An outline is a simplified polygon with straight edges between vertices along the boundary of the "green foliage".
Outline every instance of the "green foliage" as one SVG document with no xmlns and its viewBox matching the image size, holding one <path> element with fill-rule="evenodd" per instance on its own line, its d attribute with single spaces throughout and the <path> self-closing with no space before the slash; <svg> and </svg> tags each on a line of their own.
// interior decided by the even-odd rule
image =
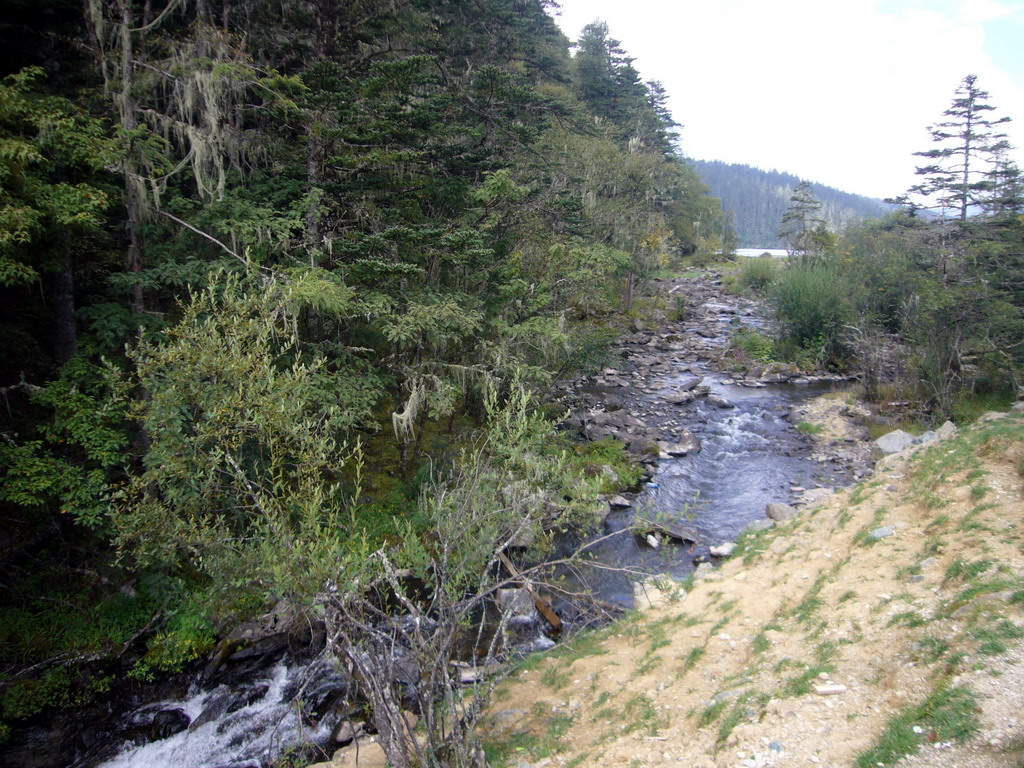
<svg viewBox="0 0 1024 768">
<path fill-rule="evenodd" d="M 32 401 L 51 415 L 37 438 L 19 443 L 9 438 L 0 442 L 0 469 L 4 481 L 0 487 L 0 500 L 36 510 L 55 509 L 74 518 L 79 523 L 93 529 L 105 529 L 113 483 L 121 478 L 127 461 L 129 437 L 126 429 L 128 400 L 123 377 L 117 369 L 107 365 L 95 365 L 79 358 L 66 365 L 57 379 L 32 394 Z"/>
<path fill-rule="evenodd" d="M 774 258 L 768 257 L 746 259 L 742 261 L 737 280 L 740 287 L 758 294 L 765 294 L 769 286 L 779 273 L 780 265 Z"/>
<path fill-rule="evenodd" d="M 853 319 L 847 291 L 840 271 L 833 263 L 810 265 L 792 264 L 782 271 L 771 286 L 770 295 L 783 330 L 784 339 L 799 348 L 809 351 L 818 364 L 838 364 L 846 358 L 847 350 L 844 341 L 846 327 Z"/>
<path fill-rule="evenodd" d="M 742 358 L 747 358 L 763 363 L 770 363 L 776 360 L 776 342 L 768 336 L 757 331 L 749 329 L 741 329 L 730 336 L 730 344 L 734 351 L 742 351 Z"/>
<path fill-rule="evenodd" d="M 76 237 L 82 230 L 99 227 L 109 204 L 108 193 L 89 183 L 53 180 L 77 172 L 99 171 L 110 158 L 113 144 L 106 136 L 101 122 L 87 115 L 69 101 L 42 95 L 37 88 L 45 73 L 38 67 L 29 67 L 0 81 L 0 285 L 7 286 L 28 283 L 38 279 L 41 272 L 53 268 L 52 258 L 44 247 L 31 245 L 42 238 Z"/>
<path fill-rule="evenodd" d="M 3 716 L 10 720 L 26 720 L 49 708 L 64 708 L 72 706 L 77 703 L 73 693 L 71 676 L 66 668 L 58 667 L 47 671 L 38 678 L 21 680 L 8 686 L 3 694 L 2 703 Z"/>
<path fill-rule="evenodd" d="M 178 672 L 187 664 L 201 657 L 213 648 L 215 640 L 214 629 L 209 615 L 209 607 L 205 605 L 202 594 L 194 594 L 179 603 L 164 627 L 149 640 L 146 654 L 136 664 L 129 674 L 134 679 L 152 681 L 156 673 Z"/>
<path fill-rule="evenodd" d="M 149 395 L 139 406 L 139 420 L 149 439 L 142 472 L 132 476 L 119 498 L 115 521 L 118 543 L 140 563 L 196 568 L 226 589 L 315 591 L 327 576 L 316 567 L 328 567 L 330 550 L 338 545 L 345 499 L 336 477 L 349 452 L 337 435 L 352 424 L 353 413 L 342 407 L 322 360 L 307 360 L 298 352 L 289 286 L 268 277 L 260 288 L 248 289 L 237 275 L 214 276 L 210 287 L 196 294 L 164 341 L 144 339 L 133 353 L 138 382 Z"/>
<path fill-rule="evenodd" d="M 813 435 L 820 434 L 824 429 L 822 425 L 808 422 L 800 422 L 795 427 L 796 430 L 802 434 L 809 435 Z"/>
</svg>

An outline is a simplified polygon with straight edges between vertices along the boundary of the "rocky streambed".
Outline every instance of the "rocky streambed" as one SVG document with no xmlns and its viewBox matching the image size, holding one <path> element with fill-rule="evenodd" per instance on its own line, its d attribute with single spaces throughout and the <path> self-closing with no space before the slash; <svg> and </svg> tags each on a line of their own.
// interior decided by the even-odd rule
<svg viewBox="0 0 1024 768">
<path fill-rule="evenodd" d="M 764 330 L 767 322 L 760 307 L 748 299 L 724 292 L 721 280 L 714 276 L 664 281 L 662 291 L 686 307 L 685 318 L 650 329 L 639 328 L 619 341 L 615 362 L 597 374 L 567 383 L 560 400 L 571 412 L 564 425 L 590 440 L 613 438 L 622 441 L 646 468 L 646 481 L 637 491 L 610 498 L 605 526 L 607 538 L 590 548 L 601 566 L 584 571 L 580 578 L 605 601 L 631 605 L 635 572 L 685 577 L 702 563 L 728 553 L 730 544 L 748 527 L 772 525 L 765 508 L 772 503 L 798 507 L 815 502 L 871 472 L 871 454 L 862 422 L 866 413 L 840 395 L 849 384 L 845 378 L 828 374 L 807 375 L 788 365 L 738 364 L 728 353 L 731 335 L 741 329 Z"/>
</svg>

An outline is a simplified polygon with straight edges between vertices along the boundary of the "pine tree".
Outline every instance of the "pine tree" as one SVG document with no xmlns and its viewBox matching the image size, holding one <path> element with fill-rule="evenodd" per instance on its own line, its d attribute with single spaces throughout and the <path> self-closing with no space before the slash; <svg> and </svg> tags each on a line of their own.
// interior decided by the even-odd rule
<svg viewBox="0 0 1024 768">
<path fill-rule="evenodd" d="M 793 255 L 805 261 L 821 253 L 831 240 L 831 235 L 821 214 L 823 204 L 812 194 L 809 182 L 801 181 L 790 198 L 790 205 L 782 217 L 779 237 Z"/>
<path fill-rule="evenodd" d="M 1009 117 L 993 118 L 994 107 L 986 102 L 990 95 L 976 86 L 976 75 L 968 75 L 961 82 L 951 106 L 943 114 L 947 119 L 929 127 L 933 142 L 941 146 L 914 154 L 932 161 L 915 169 L 922 181 L 910 189 L 911 194 L 926 198 L 932 204 L 923 206 L 953 211 L 960 222 L 965 222 L 972 208 L 982 202 L 984 193 L 991 188 L 991 180 L 987 176 L 992 162 L 1009 148 L 1005 135 L 997 127 L 1010 121 Z"/>
</svg>

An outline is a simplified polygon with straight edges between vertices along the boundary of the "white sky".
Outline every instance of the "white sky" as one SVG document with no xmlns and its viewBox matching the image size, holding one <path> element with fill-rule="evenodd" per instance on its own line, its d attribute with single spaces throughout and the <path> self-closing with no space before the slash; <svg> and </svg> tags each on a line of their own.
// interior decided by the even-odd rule
<svg viewBox="0 0 1024 768">
<path fill-rule="evenodd" d="M 1015 118 L 1006 128 L 1015 147 L 1014 158 L 1024 164 L 1024 0 L 562 0 L 556 19 L 568 38 L 575 40 L 583 26 L 598 18 L 605 20 L 644 78 L 661 80 L 669 93 L 673 116 L 682 124 L 681 147 L 685 155 L 777 169 L 848 191 L 876 197 L 898 196 L 915 182 L 914 167 L 924 161 L 912 153 L 932 147 L 926 126 L 940 120 L 963 76 L 974 73 L 998 115 Z"/>
</svg>

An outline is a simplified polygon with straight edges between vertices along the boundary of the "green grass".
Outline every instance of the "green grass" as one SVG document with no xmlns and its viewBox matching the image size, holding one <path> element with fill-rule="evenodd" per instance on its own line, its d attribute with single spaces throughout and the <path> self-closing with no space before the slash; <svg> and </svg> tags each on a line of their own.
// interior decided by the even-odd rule
<svg viewBox="0 0 1024 768">
<path fill-rule="evenodd" d="M 651 699 L 645 695 L 637 695 L 626 702 L 622 710 L 622 714 L 627 721 L 624 728 L 624 733 L 627 734 L 639 731 L 649 736 L 655 736 L 669 724 L 667 718 L 656 709 Z"/>
<path fill-rule="evenodd" d="M 808 694 L 812 691 L 814 682 L 823 673 L 832 674 L 835 669 L 833 665 L 826 663 L 806 667 L 802 672 L 788 679 L 784 684 L 781 693 L 781 697 L 798 697 Z"/>
<path fill-rule="evenodd" d="M 543 684 L 555 692 L 563 688 L 569 683 L 570 675 L 569 671 L 557 663 L 553 663 L 542 672 L 540 679 Z"/>
<path fill-rule="evenodd" d="M 895 614 L 891 617 L 887 625 L 889 627 L 900 625 L 910 628 L 915 628 L 923 626 L 927 623 L 927 620 L 914 610 L 909 610 Z"/>
<path fill-rule="evenodd" d="M 684 672 L 692 669 L 706 653 L 706 649 L 702 647 L 692 647 L 684 658 L 683 669 Z"/>
<path fill-rule="evenodd" d="M 724 746 L 733 730 L 742 722 L 749 717 L 750 711 L 748 704 L 752 694 L 745 693 L 736 700 L 731 708 L 727 712 L 719 725 L 718 733 L 716 739 L 716 750 Z"/>
<path fill-rule="evenodd" d="M 941 688 L 920 704 L 904 709 L 891 720 L 876 745 L 857 757 L 856 768 L 871 768 L 893 765 L 905 756 L 916 752 L 919 745 L 927 741 L 962 741 L 974 734 L 979 728 L 977 699 L 973 693 L 964 687 Z M 915 725 L 923 732 L 915 732 Z"/>
<path fill-rule="evenodd" d="M 1020 627 L 1006 619 L 1002 619 L 992 624 L 971 629 L 971 636 L 978 644 L 978 654 L 991 656 L 1003 654 L 1009 649 L 1008 640 L 1018 640 L 1024 638 L 1024 627 Z"/>
<path fill-rule="evenodd" d="M 560 713 L 551 713 L 545 704 L 539 702 L 533 706 L 532 714 L 536 727 L 529 732 L 502 736 L 494 740 L 485 740 L 484 748 L 488 764 L 497 766 L 511 764 L 517 757 L 526 756 L 535 761 L 553 757 L 565 748 L 564 739 L 575 721 L 574 716 Z"/>
<path fill-rule="evenodd" d="M 990 570 L 996 563 L 992 560 L 986 559 L 969 562 L 957 557 L 950 565 L 946 571 L 945 577 L 946 581 L 968 581 Z"/>
<path fill-rule="evenodd" d="M 808 422 L 800 422 L 795 427 L 796 430 L 802 434 L 807 435 L 816 435 L 822 433 L 825 428 L 821 425 Z"/>
</svg>

